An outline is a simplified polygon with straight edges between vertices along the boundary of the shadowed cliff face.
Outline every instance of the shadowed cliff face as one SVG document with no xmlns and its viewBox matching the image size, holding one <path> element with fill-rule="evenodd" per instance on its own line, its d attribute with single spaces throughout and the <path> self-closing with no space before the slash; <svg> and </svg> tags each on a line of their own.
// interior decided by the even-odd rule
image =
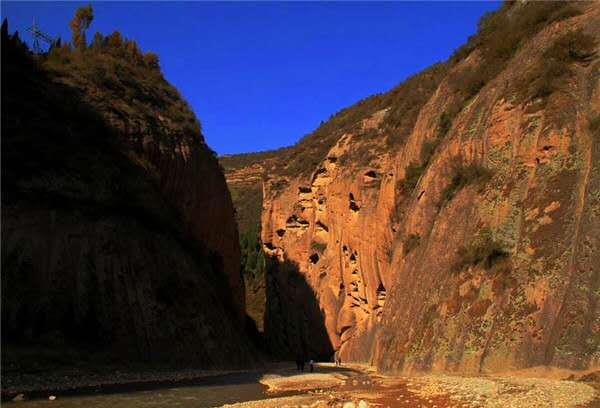
<svg viewBox="0 0 600 408">
<path fill-rule="evenodd" d="M 382 371 L 453 371 L 477 373 L 541 365 L 581 368 L 600 365 L 599 265 L 600 231 L 598 188 L 600 182 L 598 125 L 593 126 L 600 111 L 598 46 L 600 38 L 600 9 L 597 2 L 576 4 L 506 4 L 495 16 L 485 18 L 480 32 L 450 60 L 424 76 L 413 77 L 389 93 L 372 97 L 335 115 L 330 122 L 297 145 L 280 153 L 282 160 L 254 158 L 265 170 L 261 236 L 266 253 L 281 263 L 294 262 L 316 295 L 330 342 L 344 360 L 372 362 Z M 279 308 L 295 308 L 295 301 L 281 295 Z"/>
<path fill-rule="evenodd" d="M 266 279 L 266 304 L 264 320 L 266 346 L 273 356 L 288 360 L 294 360 L 301 354 L 306 359 L 326 361 L 331 358 L 333 351 L 332 345 L 323 322 L 323 314 L 312 285 L 306 281 L 306 276 L 299 271 L 298 265 L 289 261 L 270 263 Z"/>
<path fill-rule="evenodd" d="M 19 41 L 2 35 L 2 208 L 2 345 L 54 349 L 77 347 L 92 353 L 105 352 L 128 361 L 141 360 L 178 362 L 208 367 L 247 365 L 254 360 L 244 332 L 243 284 L 239 271 L 239 247 L 231 200 L 216 159 L 204 142 L 193 115 L 157 70 L 134 65 L 111 51 L 71 51 L 60 58 L 42 57 L 34 61 Z M 107 87 L 95 82 L 104 63 L 106 67 L 121 66 L 120 82 Z M 137 91 L 135 99 L 128 93 L 132 88 Z"/>
</svg>

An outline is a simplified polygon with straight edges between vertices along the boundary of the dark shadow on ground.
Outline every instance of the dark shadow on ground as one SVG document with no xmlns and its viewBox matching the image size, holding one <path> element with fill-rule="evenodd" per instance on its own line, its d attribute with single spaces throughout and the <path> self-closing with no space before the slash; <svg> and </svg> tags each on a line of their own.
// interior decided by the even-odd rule
<svg viewBox="0 0 600 408">
<path fill-rule="evenodd" d="M 281 362 L 274 366 L 255 370 L 217 374 L 206 373 L 195 378 L 179 379 L 170 380 L 134 381 L 119 383 L 97 385 L 81 386 L 70 389 L 42 388 L 26 393 L 27 399 L 45 399 L 51 394 L 59 397 L 72 396 L 104 395 L 129 393 L 185 387 L 220 386 L 250 384 L 254 383 L 259 384 L 261 377 L 267 374 L 274 374 L 284 377 L 290 378 L 296 375 L 309 373 L 307 369 L 303 372 L 296 371 L 294 362 Z M 336 373 L 360 374 L 361 372 L 348 367 L 320 366 L 316 365 L 314 373 Z M 10 401 L 17 393 L 3 393 L 2 392 L 2 401 Z M 275 393 L 270 396 L 280 396 L 298 394 L 294 391 L 287 391 L 279 393 Z M 153 374 L 161 374 L 163 370 L 157 369 Z"/>
</svg>

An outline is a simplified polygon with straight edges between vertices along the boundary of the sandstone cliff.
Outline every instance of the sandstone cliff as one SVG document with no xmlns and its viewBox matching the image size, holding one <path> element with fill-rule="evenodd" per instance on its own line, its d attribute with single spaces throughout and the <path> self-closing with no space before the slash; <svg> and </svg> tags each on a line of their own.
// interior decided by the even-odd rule
<svg viewBox="0 0 600 408">
<path fill-rule="evenodd" d="M 326 355 L 337 349 L 343 361 L 370 361 L 383 371 L 431 370 L 435 371 L 484 372 L 541 365 L 581 368 L 600 365 L 600 234 L 600 124 L 600 64 L 597 53 L 600 42 L 600 8 L 598 3 L 551 3 L 505 3 L 499 11 L 483 18 L 478 33 L 449 60 L 414 76 L 386 94 L 374 96 L 340 112 L 297 145 L 280 153 L 280 160 L 266 165 L 260 156 L 256 161 L 265 167 L 261 235 L 265 252 L 278 262 L 267 278 L 265 332 L 273 348 L 289 354 L 303 348 L 316 355 Z"/>
<path fill-rule="evenodd" d="M 68 46 L 56 47 L 47 55 L 33 58 L 16 37 L 9 37 L 3 25 L 2 52 L 2 324 L 3 348 L 16 344 L 22 347 L 60 349 L 73 347 L 132 360 L 175 361 L 207 367 L 244 365 L 254 360 L 245 333 L 244 288 L 239 269 L 240 253 L 231 199 L 214 153 L 205 144 L 196 118 L 174 88 L 164 80 L 155 62 L 146 63 L 134 44 L 116 34 L 85 49 L 70 50 Z M 3 352 L 6 361 L 13 354 Z"/>
</svg>

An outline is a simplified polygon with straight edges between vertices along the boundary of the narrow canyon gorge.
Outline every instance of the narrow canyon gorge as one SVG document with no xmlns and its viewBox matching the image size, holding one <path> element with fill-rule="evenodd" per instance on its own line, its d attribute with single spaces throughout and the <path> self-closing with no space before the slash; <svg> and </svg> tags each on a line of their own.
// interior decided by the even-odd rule
<svg viewBox="0 0 600 408">
<path fill-rule="evenodd" d="M 205 376 L 235 372 L 234 386 L 251 384 L 245 391 L 254 398 L 287 381 L 296 387 L 278 391 L 324 393 L 308 380 L 255 374 L 290 361 L 340 362 L 349 368 L 322 364 L 322 375 L 338 392 L 329 406 L 340 406 L 356 387 L 379 389 L 381 401 L 419 400 L 426 406 L 456 406 L 439 384 L 460 388 L 447 373 L 477 377 L 485 387 L 527 389 L 528 381 L 485 377 L 504 372 L 544 369 L 589 375 L 600 391 L 600 123 L 600 2 L 548 2 L 508 1 L 481 18 L 477 32 L 448 58 L 411 76 L 386 92 L 369 96 L 336 113 L 294 145 L 270 151 L 219 156 L 206 144 L 202 127 L 193 110 L 161 71 L 157 54 L 140 51 L 136 42 L 116 31 L 106 37 L 97 32 L 89 46 L 74 23 L 73 44 L 54 41 L 47 52 L 34 54 L 4 20 L 2 27 L 2 399 L 14 399 L 28 392 L 89 387 L 80 377 L 100 388 L 120 374 L 132 384 L 145 383 L 138 371 L 152 367 L 155 382 L 168 389 L 172 369 L 179 385 Z M 572 401 L 592 401 L 595 390 L 572 384 L 534 384 L 535 393 L 583 393 Z M 89 13 L 86 29 L 92 19 L 90 5 L 79 9 L 73 21 Z M 224 387 L 218 403 L 237 402 Z M 411 384 L 403 376 L 425 375 Z M 220 377 L 206 383 L 218 388 Z"/>
</svg>

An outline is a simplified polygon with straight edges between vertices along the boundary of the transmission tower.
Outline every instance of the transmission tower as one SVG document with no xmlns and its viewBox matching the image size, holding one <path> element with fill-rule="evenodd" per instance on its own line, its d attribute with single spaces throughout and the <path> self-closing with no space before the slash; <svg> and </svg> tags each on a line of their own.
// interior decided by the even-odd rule
<svg viewBox="0 0 600 408">
<path fill-rule="evenodd" d="M 50 36 L 46 34 L 39 29 L 36 24 L 35 17 L 33 19 L 33 23 L 31 27 L 27 29 L 32 35 L 32 40 L 33 38 L 32 45 L 33 51 L 38 54 L 43 52 L 42 47 L 41 49 L 40 41 L 46 42 L 49 46 L 53 44 L 55 40 Z"/>
</svg>

